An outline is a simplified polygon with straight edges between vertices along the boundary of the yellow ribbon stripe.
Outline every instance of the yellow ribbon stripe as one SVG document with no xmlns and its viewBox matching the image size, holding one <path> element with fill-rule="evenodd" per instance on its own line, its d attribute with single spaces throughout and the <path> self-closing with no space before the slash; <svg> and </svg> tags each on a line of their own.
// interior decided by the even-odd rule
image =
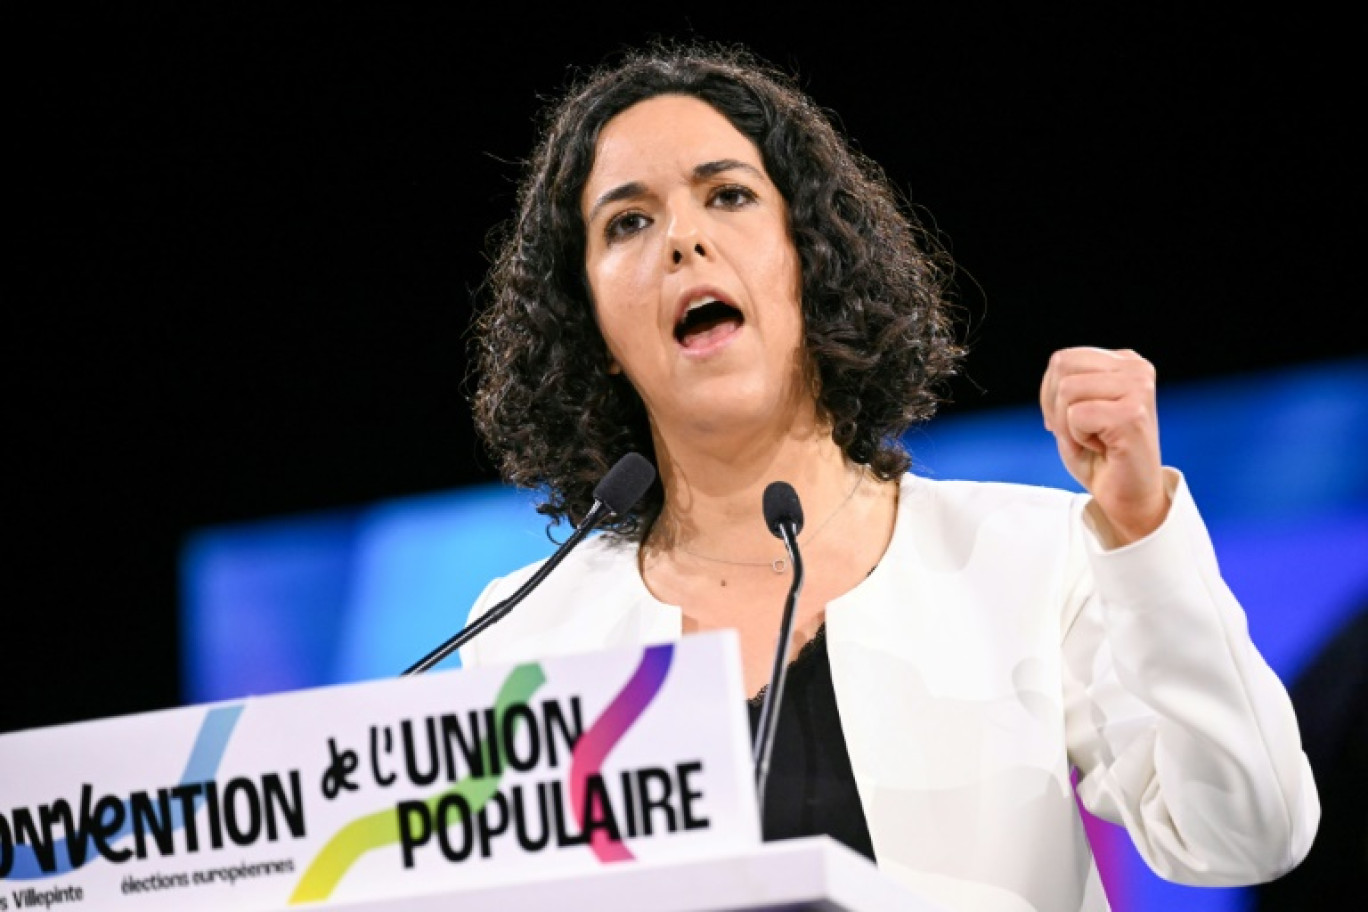
<svg viewBox="0 0 1368 912">
<path fill-rule="evenodd" d="M 399 843 L 398 812 L 391 807 L 357 819 L 342 827 L 323 847 L 305 871 L 289 900 L 290 905 L 327 900 L 346 873 L 367 851 Z M 509 706 L 526 702 L 546 680 L 541 665 L 528 664 L 516 667 L 501 687 L 495 703 L 496 730 L 501 729 L 505 712 Z M 431 812 L 442 799 L 453 794 L 460 794 L 476 814 L 497 790 L 500 776 L 466 777 L 425 802 Z M 486 751 L 489 746 L 482 741 L 480 751 Z"/>
</svg>

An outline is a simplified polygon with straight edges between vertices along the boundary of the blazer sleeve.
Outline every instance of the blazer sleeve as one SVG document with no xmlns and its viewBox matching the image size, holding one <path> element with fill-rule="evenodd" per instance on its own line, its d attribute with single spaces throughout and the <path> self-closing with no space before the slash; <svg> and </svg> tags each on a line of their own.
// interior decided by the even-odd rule
<svg viewBox="0 0 1368 912">
<path fill-rule="evenodd" d="M 1069 756 L 1079 774 L 1077 791 L 1082 804 L 1095 815 L 1125 827 L 1142 857 L 1160 877 L 1181 883 L 1212 886 L 1244 885 L 1274 879 L 1297 865 L 1309 850 L 1319 821 L 1319 801 L 1288 693 L 1251 641 L 1244 612 L 1220 574 L 1214 549 L 1181 474 L 1169 469 L 1172 506 L 1164 524 L 1147 538 L 1113 550 L 1104 549 L 1085 521 L 1086 496 L 1076 501 L 1063 629 L 1064 693 Z"/>
</svg>

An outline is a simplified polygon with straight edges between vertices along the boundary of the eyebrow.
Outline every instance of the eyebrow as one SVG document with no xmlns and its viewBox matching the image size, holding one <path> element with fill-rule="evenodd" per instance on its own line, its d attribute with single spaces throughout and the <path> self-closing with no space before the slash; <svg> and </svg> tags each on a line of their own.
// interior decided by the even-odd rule
<svg viewBox="0 0 1368 912">
<path fill-rule="evenodd" d="M 694 168 L 693 175 L 696 180 L 707 179 L 724 172 L 735 170 L 745 171 L 758 178 L 763 178 L 764 174 L 760 170 L 745 162 L 733 159 L 723 159 L 715 161 L 702 163 Z"/>
<path fill-rule="evenodd" d="M 644 182 L 632 181 L 613 188 L 600 195 L 593 203 L 586 222 L 592 223 L 601 209 L 609 204 L 620 201 L 640 198 L 648 193 Z M 722 159 L 698 164 L 693 168 L 692 176 L 695 181 L 707 180 L 725 172 L 740 170 L 762 179 L 765 175 L 759 169 L 745 162 L 734 159 Z"/>
</svg>

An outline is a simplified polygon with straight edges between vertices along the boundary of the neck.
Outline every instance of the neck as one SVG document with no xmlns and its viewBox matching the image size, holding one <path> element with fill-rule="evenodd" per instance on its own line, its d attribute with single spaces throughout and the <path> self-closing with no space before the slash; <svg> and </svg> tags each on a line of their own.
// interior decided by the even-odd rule
<svg viewBox="0 0 1368 912">
<path fill-rule="evenodd" d="M 664 508 L 648 538 L 647 549 L 658 552 L 682 551 L 743 561 L 770 561 L 783 551 L 765 525 L 761 507 L 763 491 L 770 483 L 781 479 L 794 487 L 814 528 L 848 499 L 857 476 L 856 468 L 848 465 L 840 449 L 814 418 L 769 435 L 757 435 L 722 446 L 697 439 L 673 439 L 659 432 L 655 434 L 657 464 L 665 494 Z"/>
</svg>

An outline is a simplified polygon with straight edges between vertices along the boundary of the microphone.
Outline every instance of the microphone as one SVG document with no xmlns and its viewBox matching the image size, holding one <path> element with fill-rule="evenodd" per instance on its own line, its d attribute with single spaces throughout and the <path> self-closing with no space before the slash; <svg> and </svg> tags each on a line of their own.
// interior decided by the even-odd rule
<svg viewBox="0 0 1368 912">
<path fill-rule="evenodd" d="M 787 660 L 796 605 L 803 583 L 804 571 L 796 539 L 803 526 L 803 513 L 797 494 L 789 483 L 778 481 L 770 484 L 764 491 L 762 505 L 766 524 L 771 533 L 782 540 L 790 557 L 793 574 L 783 613 L 771 680 L 764 697 L 758 723 L 757 739 L 753 747 L 759 809 L 763 819 L 766 787 L 774 738 L 787 670 Z"/>
<path fill-rule="evenodd" d="M 506 615 L 541 583 L 575 546 L 608 517 L 626 513 L 642 498 L 655 479 L 656 470 L 646 458 L 635 452 L 628 452 L 613 466 L 594 489 L 594 504 L 572 534 L 519 589 L 403 672 L 402 677 L 426 671 Z"/>
</svg>

